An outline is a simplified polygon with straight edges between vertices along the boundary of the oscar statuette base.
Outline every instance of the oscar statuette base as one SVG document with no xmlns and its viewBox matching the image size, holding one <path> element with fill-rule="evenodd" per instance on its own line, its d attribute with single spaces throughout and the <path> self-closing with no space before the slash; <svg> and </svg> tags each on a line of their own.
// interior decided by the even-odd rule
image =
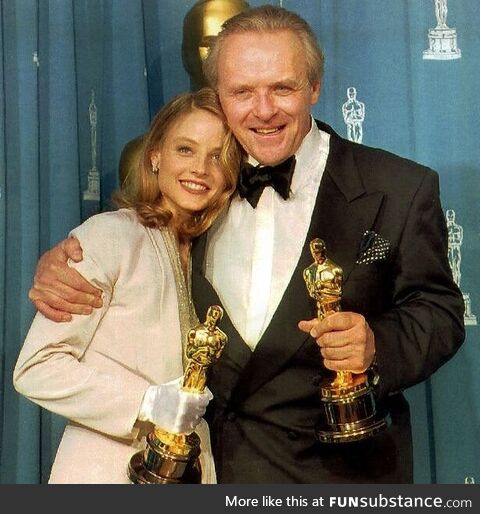
<svg viewBox="0 0 480 514">
<path fill-rule="evenodd" d="M 147 436 L 147 448 L 133 455 L 128 466 L 128 475 L 131 482 L 135 484 L 196 484 L 201 483 L 201 471 L 198 457 L 200 453 L 200 437 L 195 433 L 188 435 L 175 435 L 164 432 L 157 428 Z"/>
<path fill-rule="evenodd" d="M 377 413 L 374 391 L 369 382 L 366 374 L 355 374 L 352 383 L 341 385 L 336 385 L 330 381 L 321 386 L 321 399 L 324 409 L 322 418 L 318 423 L 315 429 L 317 439 L 324 443 L 342 443 L 358 441 L 374 435 L 386 428 L 386 420 Z"/>
</svg>

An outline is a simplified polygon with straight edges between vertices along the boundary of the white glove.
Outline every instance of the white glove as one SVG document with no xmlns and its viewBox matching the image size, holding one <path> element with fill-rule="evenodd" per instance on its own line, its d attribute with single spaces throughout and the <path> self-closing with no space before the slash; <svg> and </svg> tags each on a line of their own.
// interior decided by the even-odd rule
<svg viewBox="0 0 480 514">
<path fill-rule="evenodd" d="M 204 414 L 207 406 L 213 395 L 207 387 L 202 393 L 195 393 L 187 392 L 182 389 L 183 377 L 177 379 L 164 384 L 149 386 L 144 396 L 139 414 L 138 419 L 142 421 L 149 421 L 160 428 L 172 433 L 190 434 L 195 428 Z"/>
</svg>

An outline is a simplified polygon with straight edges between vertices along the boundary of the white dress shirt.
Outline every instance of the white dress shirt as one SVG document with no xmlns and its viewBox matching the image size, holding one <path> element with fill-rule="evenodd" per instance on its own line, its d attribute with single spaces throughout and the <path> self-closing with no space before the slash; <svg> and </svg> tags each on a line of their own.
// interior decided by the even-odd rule
<svg viewBox="0 0 480 514">
<path fill-rule="evenodd" d="M 290 281 L 303 249 L 329 150 L 329 134 L 320 130 L 312 119 L 311 128 L 296 154 L 296 165 L 292 180 L 290 197 L 285 201 L 272 187 L 266 187 L 255 209 L 237 194 L 233 199 L 228 211 L 209 233 L 207 245 L 205 275 L 215 289 L 234 326 L 253 352 L 270 322 Z"/>
</svg>

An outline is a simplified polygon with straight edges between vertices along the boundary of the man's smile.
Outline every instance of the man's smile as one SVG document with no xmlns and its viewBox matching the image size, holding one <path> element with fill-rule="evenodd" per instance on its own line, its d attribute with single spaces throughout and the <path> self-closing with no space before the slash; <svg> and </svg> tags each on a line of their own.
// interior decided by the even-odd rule
<svg viewBox="0 0 480 514">
<path fill-rule="evenodd" d="M 277 134 L 282 131 L 285 127 L 287 125 L 283 125 L 278 127 L 264 128 L 254 128 L 250 129 L 256 134 L 263 135 L 268 135 Z"/>
</svg>

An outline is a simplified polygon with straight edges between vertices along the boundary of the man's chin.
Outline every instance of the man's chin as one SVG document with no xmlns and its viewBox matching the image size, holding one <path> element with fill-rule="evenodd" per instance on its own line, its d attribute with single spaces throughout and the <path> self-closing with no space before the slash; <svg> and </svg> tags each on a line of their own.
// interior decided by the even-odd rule
<svg viewBox="0 0 480 514">
<path fill-rule="evenodd" d="M 262 165 L 266 165 L 271 166 L 278 164 L 284 161 L 291 156 L 289 152 L 283 149 L 276 151 L 271 148 L 268 149 L 271 150 L 267 152 L 263 151 L 264 152 L 249 151 L 247 148 L 247 153 Z"/>
<path fill-rule="evenodd" d="M 289 149 L 278 137 L 260 136 L 259 137 L 251 138 L 242 145 L 248 154 L 261 164 L 264 165 L 274 165 L 284 161 L 290 156 Z"/>
<path fill-rule="evenodd" d="M 256 158 L 257 161 L 261 164 L 267 166 L 275 166 L 283 162 L 289 158 L 291 154 L 283 154 L 282 152 L 282 154 L 260 158 Z"/>
</svg>

